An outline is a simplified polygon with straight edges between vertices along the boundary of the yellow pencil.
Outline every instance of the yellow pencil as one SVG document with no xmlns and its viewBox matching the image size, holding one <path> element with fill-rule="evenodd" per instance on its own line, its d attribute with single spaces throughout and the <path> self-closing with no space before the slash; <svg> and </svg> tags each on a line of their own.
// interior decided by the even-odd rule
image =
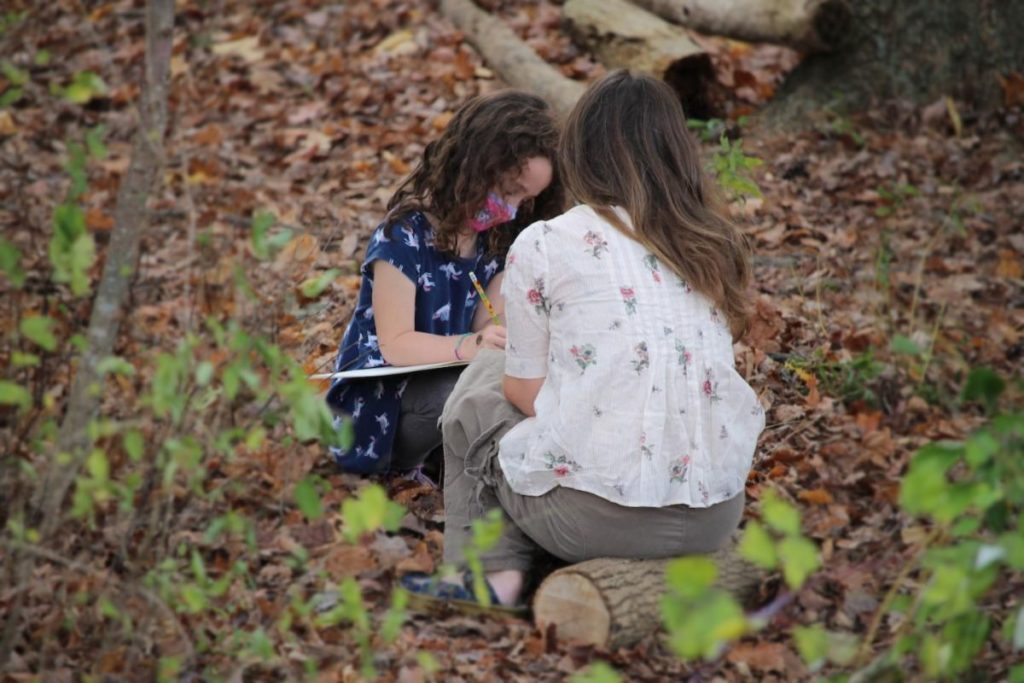
<svg viewBox="0 0 1024 683">
<path fill-rule="evenodd" d="M 469 276 L 472 283 L 476 289 L 487 311 L 495 325 L 501 325 L 501 321 L 496 312 L 491 302 L 487 296 L 483 288 L 480 284 L 475 274 L 470 270 Z"/>
</svg>

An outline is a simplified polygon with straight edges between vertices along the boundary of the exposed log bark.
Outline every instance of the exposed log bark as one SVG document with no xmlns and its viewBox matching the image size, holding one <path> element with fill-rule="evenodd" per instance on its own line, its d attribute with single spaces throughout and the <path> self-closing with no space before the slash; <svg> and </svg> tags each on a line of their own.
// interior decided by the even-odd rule
<svg viewBox="0 0 1024 683">
<path fill-rule="evenodd" d="M 852 12 L 846 0 L 634 0 L 637 4 L 670 21 L 707 34 L 719 35 L 752 42 L 766 42 L 780 44 L 809 52 L 828 51 L 840 45 L 848 36 Z"/>
<path fill-rule="evenodd" d="M 707 88 L 714 78 L 713 66 L 708 55 L 690 39 L 686 32 L 639 7 L 624 0 L 568 0 L 563 7 L 563 16 L 567 28 L 574 41 L 596 55 L 602 63 L 611 68 L 626 68 L 647 73 L 667 81 L 678 93 L 688 115 L 706 119 L 708 106 Z"/>
<path fill-rule="evenodd" d="M 562 568 L 548 576 L 536 590 L 533 605 L 535 623 L 543 631 L 553 624 L 558 638 L 592 644 L 612 649 L 629 646 L 656 630 L 661 624 L 660 602 L 666 591 L 665 568 L 672 560 L 640 560 L 600 558 Z M 755 594 L 765 573 L 738 556 L 735 541 L 710 556 L 717 562 L 719 574 L 716 586 L 728 591 L 742 601 L 747 601 Z"/>
<path fill-rule="evenodd" d="M 533 92 L 548 101 L 560 116 L 566 115 L 572 108 L 584 90 L 583 84 L 565 77 L 560 72 L 543 60 L 530 48 L 516 36 L 514 32 L 499 19 L 480 9 L 469 0 L 440 0 L 440 10 L 467 38 L 481 54 L 490 66 L 505 82 L 514 87 Z"/>
<path fill-rule="evenodd" d="M 808 114 L 823 109 L 846 113 L 862 110 L 882 100 L 897 99 L 925 105 L 947 95 L 968 103 L 976 110 L 991 110 L 1010 103 L 1004 84 L 1011 73 L 1024 73 L 1024 42 L 1021 38 L 1021 28 L 1024 24 L 1024 2 L 980 3 L 975 0 L 945 0 L 939 3 L 928 0 L 860 0 L 851 4 L 852 16 L 847 38 L 841 50 L 809 55 L 788 75 L 782 88 L 759 118 L 773 126 L 792 128 L 816 124 L 818 120 Z"/>
</svg>

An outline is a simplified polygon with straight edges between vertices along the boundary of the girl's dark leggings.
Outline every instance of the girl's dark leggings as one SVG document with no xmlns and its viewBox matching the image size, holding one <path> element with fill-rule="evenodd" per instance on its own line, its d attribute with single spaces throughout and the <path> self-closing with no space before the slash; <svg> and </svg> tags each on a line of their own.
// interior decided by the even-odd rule
<svg viewBox="0 0 1024 683">
<path fill-rule="evenodd" d="M 393 449 L 390 469 L 397 471 L 409 470 L 421 466 L 436 449 L 440 455 L 442 436 L 438 422 L 445 403 L 465 366 L 457 366 L 410 374 L 406 389 L 402 396 L 400 412 Z"/>
</svg>

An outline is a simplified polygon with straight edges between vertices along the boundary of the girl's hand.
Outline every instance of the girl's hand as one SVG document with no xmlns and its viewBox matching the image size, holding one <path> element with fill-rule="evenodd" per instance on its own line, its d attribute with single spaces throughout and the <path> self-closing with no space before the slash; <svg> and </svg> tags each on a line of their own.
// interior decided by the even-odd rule
<svg viewBox="0 0 1024 683">
<path fill-rule="evenodd" d="M 471 360 L 482 348 L 501 350 L 505 348 L 506 338 L 506 328 L 492 323 L 487 325 L 478 332 L 462 339 L 457 350 L 463 359 Z"/>
<path fill-rule="evenodd" d="M 479 334 L 481 338 L 480 348 L 496 349 L 503 350 L 506 345 L 506 327 L 490 323 L 480 330 Z"/>
</svg>

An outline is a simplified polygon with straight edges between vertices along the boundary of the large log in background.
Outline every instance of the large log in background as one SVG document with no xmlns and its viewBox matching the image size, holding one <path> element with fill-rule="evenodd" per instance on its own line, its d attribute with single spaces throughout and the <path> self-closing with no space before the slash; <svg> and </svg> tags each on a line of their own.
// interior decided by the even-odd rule
<svg viewBox="0 0 1024 683">
<path fill-rule="evenodd" d="M 714 81 L 714 70 L 709 56 L 691 40 L 684 30 L 625 0 L 567 0 L 563 7 L 563 17 L 566 28 L 576 44 L 590 51 L 608 68 L 626 68 L 647 73 L 664 80 L 678 93 L 688 117 L 705 118 L 710 114 L 708 88 Z"/>
<path fill-rule="evenodd" d="M 513 87 L 533 92 L 548 101 L 559 115 L 564 117 L 572 108 L 585 89 L 585 85 L 565 77 L 556 69 L 543 60 L 531 49 L 500 19 L 482 10 L 469 0 L 440 0 L 440 12 L 455 25 L 477 49 L 489 65 L 504 81 Z"/>
<path fill-rule="evenodd" d="M 852 12 L 846 0 L 634 0 L 635 3 L 670 21 L 709 35 L 718 35 L 751 42 L 765 42 L 784 45 L 807 52 L 829 51 L 841 45 L 849 35 Z"/>
<path fill-rule="evenodd" d="M 556 637 L 561 640 L 570 640 L 612 649 L 631 646 L 661 626 L 661 599 L 666 594 L 665 569 L 672 560 L 637 560 L 610 558 L 600 558 L 565 567 L 554 572 L 541 583 L 534 596 L 533 611 L 536 625 L 542 632 L 554 625 Z M 710 556 L 718 566 L 716 586 L 729 592 L 742 602 L 749 602 L 756 594 L 765 572 L 742 559 L 736 552 L 736 539 Z"/>
</svg>

